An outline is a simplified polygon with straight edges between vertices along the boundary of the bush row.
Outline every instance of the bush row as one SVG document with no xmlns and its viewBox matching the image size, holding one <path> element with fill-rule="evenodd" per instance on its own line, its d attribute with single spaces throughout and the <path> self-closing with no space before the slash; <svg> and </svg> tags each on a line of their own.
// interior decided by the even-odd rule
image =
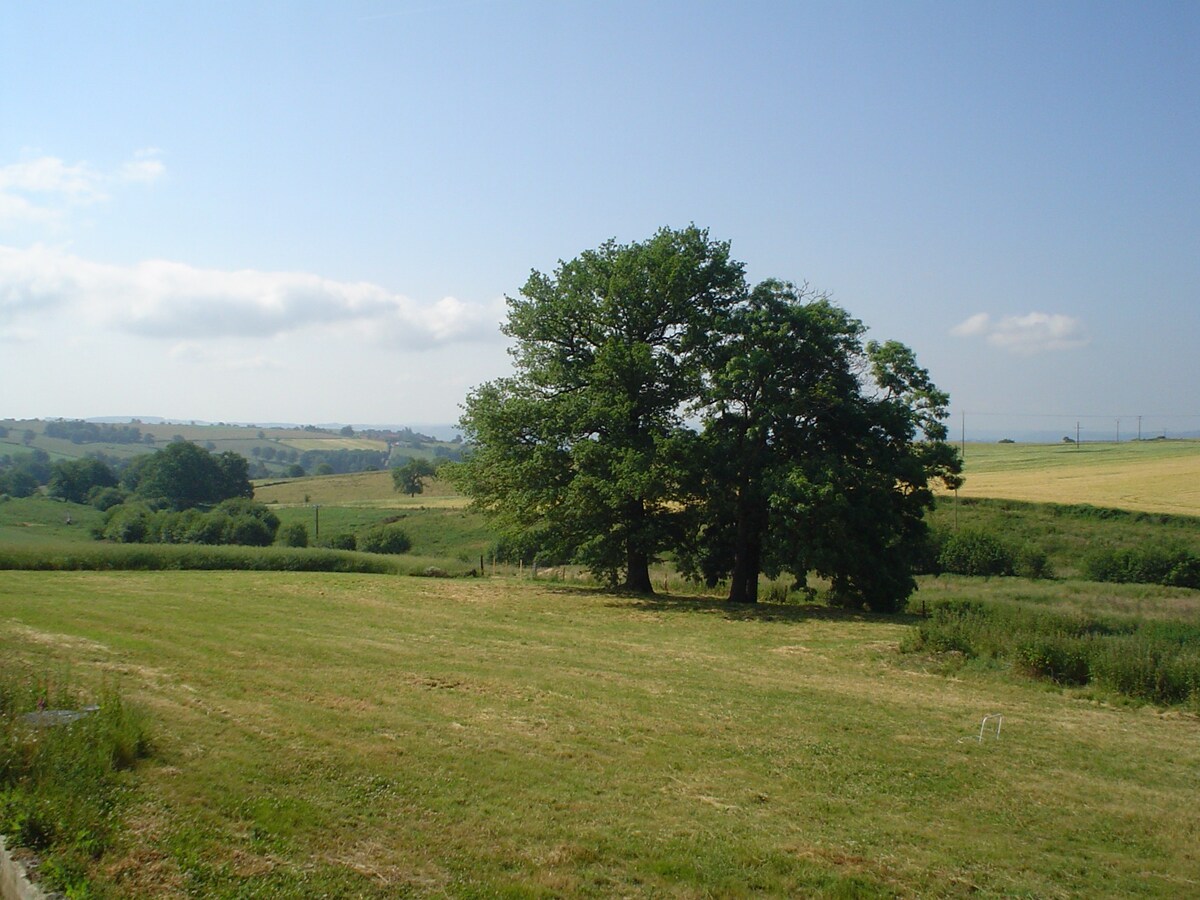
<svg viewBox="0 0 1200 900">
<path fill-rule="evenodd" d="M 1165 705 L 1188 704 L 1200 710 L 1200 627 L 1177 622 L 1153 622 L 1060 614 L 1016 605 L 952 600 L 935 607 L 902 644 L 902 650 L 940 653 L 955 652 L 969 658 L 984 658 L 1006 661 L 1023 674 L 1065 685 L 1093 685 L 1129 697 Z"/>
<path fill-rule="evenodd" d="M 264 505 L 248 499 L 239 498 L 223 501 L 208 512 L 193 508 L 179 511 L 152 508 L 143 503 L 126 503 L 110 508 L 96 537 L 120 543 L 147 543 L 267 546 L 273 542 L 280 523 L 278 517 Z"/>
<path fill-rule="evenodd" d="M 1097 550 L 1085 557 L 1083 567 L 1085 577 L 1092 581 L 1127 583 L 1146 583 L 1200 589 L 1200 556 L 1184 548 L 1160 546 L 1142 546 L 1134 548 L 1109 548 Z"/>
<path fill-rule="evenodd" d="M 400 571 L 385 558 L 331 550 L 272 547 L 228 547 L 197 545 L 126 545 L 94 544 L 63 548 L 0 548 L 0 570 L 86 571 L 91 570 L 235 570 L 258 571 L 316 571 L 373 574 L 396 574 Z"/>
</svg>

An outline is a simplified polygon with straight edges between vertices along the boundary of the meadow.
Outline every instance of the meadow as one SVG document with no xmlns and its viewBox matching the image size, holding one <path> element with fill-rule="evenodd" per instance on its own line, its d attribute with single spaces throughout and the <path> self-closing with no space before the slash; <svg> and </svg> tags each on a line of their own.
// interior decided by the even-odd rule
<svg viewBox="0 0 1200 900">
<path fill-rule="evenodd" d="M 125 775 L 120 827 L 88 869 L 88 897 L 674 896 L 1185 896 L 1200 890 L 1200 722 L 1195 704 L 1155 705 L 1094 685 L 1035 680 L 1000 651 L 935 646 L 945 635 L 932 629 L 941 606 L 994 611 L 972 639 L 1000 642 L 999 632 L 1038 617 L 1102 622 L 1105 628 L 1151 627 L 1191 642 L 1200 622 L 1200 591 L 1139 584 L 1098 584 L 1078 578 L 1081 555 L 1094 546 L 1164 541 L 1200 548 L 1200 521 L 1188 516 L 1103 509 L 1104 478 L 1060 506 L 972 496 L 943 497 L 933 518 L 937 528 L 978 527 L 1044 544 L 1058 579 L 922 577 L 911 616 L 873 616 L 790 599 L 741 609 L 681 588 L 668 569 L 657 570 L 658 598 L 639 599 L 602 592 L 557 569 L 547 580 L 527 576 L 420 578 L 346 572 L 228 571 L 0 571 L 0 657 L 30 678 L 69 677 L 89 697 L 116 690 L 148 725 L 150 755 Z M 421 572 L 426 560 L 465 575 L 495 538 L 438 480 L 413 499 L 394 492 L 387 472 L 259 484 L 256 495 L 284 520 L 349 530 L 392 518 L 413 535 L 413 560 L 389 571 Z M 87 510 L 67 527 L 60 504 L 34 500 L 0 503 L 0 552 L 82 552 Z M 967 447 L 968 481 L 1071 471 L 1083 486 L 1092 457 L 1058 457 L 1058 447 Z M 1147 443 L 1130 450 L 1129 468 L 1190 458 L 1197 446 Z"/>
<path fill-rule="evenodd" d="M 32 669 L 69 667 L 80 680 L 111 681 L 152 716 L 154 759 L 140 766 L 124 829 L 96 879 L 113 896 L 653 896 L 829 894 L 834 896 L 1103 895 L 1179 896 L 1200 881 L 1200 812 L 1194 802 L 1200 755 L 1195 717 L 1144 706 L 1115 706 L 968 666 L 946 678 L 936 660 L 897 652 L 911 622 L 798 606 L 729 611 L 721 602 L 666 597 L 648 601 L 514 579 L 398 579 L 382 576 L 269 573 L 7 573 L 0 580 L 0 646 Z M 1002 734 L 977 740 L 982 715 L 1003 714 Z"/>
</svg>

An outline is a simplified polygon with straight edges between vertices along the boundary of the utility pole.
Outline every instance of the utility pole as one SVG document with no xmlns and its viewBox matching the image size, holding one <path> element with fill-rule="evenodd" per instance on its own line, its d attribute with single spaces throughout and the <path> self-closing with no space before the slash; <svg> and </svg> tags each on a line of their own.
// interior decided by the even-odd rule
<svg viewBox="0 0 1200 900">
<path fill-rule="evenodd" d="M 1076 449 L 1079 449 L 1080 439 L 1080 424 L 1077 419 L 1076 433 L 1077 431 L 1076 438 Z"/>
<path fill-rule="evenodd" d="M 1120 444 L 1120 420 L 1119 417 L 1116 421 L 1116 443 Z"/>
<path fill-rule="evenodd" d="M 1140 442 L 1142 439 L 1142 415 L 1137 416 L 1138 426 L 1138 433 L 1137 440 Z"/>
</svg>

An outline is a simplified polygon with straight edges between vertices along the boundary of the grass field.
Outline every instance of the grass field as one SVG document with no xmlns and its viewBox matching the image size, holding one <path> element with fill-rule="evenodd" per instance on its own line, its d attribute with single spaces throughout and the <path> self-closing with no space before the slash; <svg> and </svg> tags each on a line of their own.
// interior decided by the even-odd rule
<svg viewBox="0 0 1200 900">
<path fill-rule="evenodd" d="M 91 865 L 95 897 L 671 896 L 1185 896 L 1200 893 L 1200 720 L 1190 705 L 1165 711 L 1082 688 L 1065 689 L 1019 677 L 1003 661 L 900 653 L 914 622 L 790 604 L 737 610 L 711 599 L 670 595 L 646 602 L 572 586 L 510 577 L 454 579 L 283 572 L 2 572 L 0 576 L 0 659 L 34 673 L 64 672 L 99 695 L 112 686 L 148 713 L 155 752 L 135 772 L 116 848 Z M 1104 513 L 1030 504 L 1025 499 L 1198 513 L 1190 467 L 1200 460 L 1200 443 L 1067 446 L 967 445 L 967 483 L 957 505 L 944 496 L 933 518 L 938 527 L 979 527 L 1041 545 L 1061 576 L 1073 577 L 1088 548 L 1158 542 L 1200 547 L 1199 520 Z M 413 561 L 465 573 L 495 539 L 482 521 L 436 478 L 414 499 L 394 492 L 389 472 L 260 483 L 255 494 L 282 518 L 330 533 L 394 519 L 413 538 Z M 917 601 L 976 600 L 1075 614 L 1200 624 L 1200 592 L 1154 586 L 943 577 L 923 580 Z M 88 539 L 97 511 L 32 497 L 0 503 L 0 543 L 22 552 L 55 552 Z M 976 741 L 983 714 L 1003 714 L 1002 737 Z"/>
<path fill-rule="evenodd" d="M 732 612 L 719 603 L 665 599 L 646 602 L 507 579 L 440 580 L 358 576 L 227 573 L 9 573 L 0 578 L 0 651 L 38 668 L 70 667 L 78 680 L 111 679 L 153 715 L 157 757 L 142 768 L 122 844 L 98 874 L 114 896 L 711 896 L 823 894 L 837 896 L 1182 896 L 1200 885 L 1200 809 L 1195 804 L 1200 728 L 1194 716 L 1098 703 L 982 669 L 937 676 L 926 661 L 896 653 L 906 622 L 792 607 Z M 1002 712 L 1003 736 L 977 743 L 980 718 Z"/>
<path fill-rule="evenodd" d="M 1045 503 L 1078 504 L 1200 516 L 1200 441 L 1132 441 L 1123 443 L 1100 443 L 1039 445 L 1033 444 L 967 444 L 965 450 L 965 472 L 967 479 L 959 496 L 1004 498 Z"/>
<path fill-rule="evenodd" d="M 416 507 L 438 507 L 461 508 L 466 506 L 466 498 L 456 494 L 448 484 L 435 478 L 427 479 L 423 493 L 410 497 L 395 490 L 390 471 L 377 471 L 342 475 L 335 475 L 279 481 L 268 481 L 256 484 L 254 498 L 264 503 L 282 505 L 311 505 L 397 509 Z"/>
</svg>

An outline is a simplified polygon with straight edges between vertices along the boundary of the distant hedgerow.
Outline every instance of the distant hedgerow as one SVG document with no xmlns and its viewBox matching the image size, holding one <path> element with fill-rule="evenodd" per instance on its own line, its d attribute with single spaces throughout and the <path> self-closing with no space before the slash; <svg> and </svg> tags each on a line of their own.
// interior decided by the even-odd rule
<svg viewBox="0 0 1200 900">
<path fill-rule="evenodd" d="M 1150 545 L 1130 548 L 1106 548 L 1095 551 L 1084 558 L 1083 567 L 1084 576 L 1092 581 L 1159 584 L 1167 586 L 1200 589 L 1200 556 L 1185 548 L 1157 546 Z"/>
</svg>

